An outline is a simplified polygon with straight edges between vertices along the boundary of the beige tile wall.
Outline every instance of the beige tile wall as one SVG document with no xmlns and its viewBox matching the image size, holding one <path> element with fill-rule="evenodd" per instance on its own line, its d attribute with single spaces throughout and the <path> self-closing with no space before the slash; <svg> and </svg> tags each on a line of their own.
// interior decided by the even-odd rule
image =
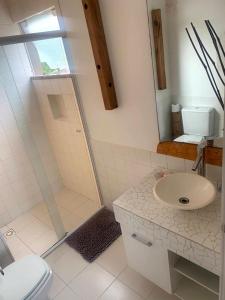
<svg viewBox="0 0 225 300">
<path fill-rule="evenodd" d="M 6 91 L 0 83 L 0 186 L 1 190 L 0 197 L 0 226 L 7 224 L 13 219 L 22 213 L 27 211 L 34 205 L 43 199 L 29 158 L 15 120 Z M 34 139 L 50 182 L 53 190 L 56 192 L 63 186 L 52 151 L 46 135 L 44 126 L 33 88 L 30 81 L 31 69 L 27 55 L 24 46 L 21 44 L 19 45 L 6 46 L 1 48 L 4 52 L 5 61 L 10 69 L 14 78 L 17 92 L 20 97 L 20 101 L 18 109 L 21 111 L 21 119 L 32 131 Z M 0 35 L 7 34 L 14 34 L 18 33 L 18 27 L 11 22 L 4 1 L 0 1 Z"/>
<path fill-rule="evenodd" d="M 33 80 L 34 85 L 36 90 L 45 124 L 59 168 L 62 179 L 65 186 L 70 189 L 85 196 L 94 201 L 99 202 L 99 198 L 94 175 L 86 143 L 83 126 L 82 125 L 71 78 L 62 78 L 60 79 L 37 79 Z M 61 97 L 61 106 L 59 110 L 61 110 L 61 117 L 55 117 L 49 102 L 48 94 L 52 96 L 57 95 L 57 99 L 53 97 L 53 102 Z"/>
<path fill-rule="evenodd" d="M 163 167 L 182 172 L 191 172 L 193 162 L 191 161 L 168 156 L 162 155 L 148 151 L 119 145 L 116 145 L 92 139 L 91 141 L 98 177 L 105 206 L 106 205 L 111 207 L 113 201 L 122 193 L 132 186 L 137 184 L 143 177 L 153 170 L 159 167 Z M 221 182 L 222 173 L 221 175 L 222 168 L 209 165 L 207 167 L 207 177 L 216 185 Z"/>
</svg>

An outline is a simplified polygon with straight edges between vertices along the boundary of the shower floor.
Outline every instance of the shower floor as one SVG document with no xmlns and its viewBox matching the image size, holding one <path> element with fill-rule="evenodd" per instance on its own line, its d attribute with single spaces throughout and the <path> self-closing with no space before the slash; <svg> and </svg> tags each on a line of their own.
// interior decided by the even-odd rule
<svg viewBox="0 0 225 300">
<path fill-rule="evenodd" d="M 0 229 L 4 236 L 13 255 L 16 260 L 26 255 L 34 253 L 40 255 L 49 249 L 52 245 L 58 241 L 58 239 L 56 235 L 48 213 L 47 207 L 44 202 L 40 202 L 30 210 L 17 218 L 10 223 Z M 83 196 L 67 189 L 64 189 L 56 195 L 56 201 L 61 218 L 66 232 L 72 231 L 86 220 L 100 208 L 99 204 L 94 202 Z"/>
</svg>

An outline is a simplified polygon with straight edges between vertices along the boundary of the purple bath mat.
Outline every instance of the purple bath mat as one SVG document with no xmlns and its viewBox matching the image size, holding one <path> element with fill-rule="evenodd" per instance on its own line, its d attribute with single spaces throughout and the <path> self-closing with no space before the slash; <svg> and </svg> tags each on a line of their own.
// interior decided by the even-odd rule
<svg viewBox="0 0 225 300">
<path fill-rule="evenodd" d="M 103 208 L 71 235 L 66 239 L 68 245 L 73 248 L 81 254 L 86 261 L 92 262 L 108 247 L 121 235 L 121 231 L 119 223 L 115 219 L 113 212 L 105 208 Z"/>
</svg>

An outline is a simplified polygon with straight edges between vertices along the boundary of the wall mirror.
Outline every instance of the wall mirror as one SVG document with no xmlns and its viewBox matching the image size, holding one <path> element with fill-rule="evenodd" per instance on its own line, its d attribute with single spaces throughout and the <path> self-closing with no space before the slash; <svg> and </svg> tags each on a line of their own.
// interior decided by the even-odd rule
<svg viewBox="0 0 225 300">
<path fill-rule="evenodd" d="M 224 99 L 225 65 L 225 25 L 224 18 L 225 4 L 225 0 L 217 0 L 213 1 L 209 0 L 148 0 L 148 8 L 151 40 L 154 70 L 158 121 L 160 136 L 160 141 L 173 141 L 182 143 L 197 144 L 201 141 L 202 137 L 206 137 L 210 140 L 214 140 L 214 146 L 218 147 L 222 147 L 222 140 L 224 129 L 224 118 L 223 103 Z"/>
</svg>

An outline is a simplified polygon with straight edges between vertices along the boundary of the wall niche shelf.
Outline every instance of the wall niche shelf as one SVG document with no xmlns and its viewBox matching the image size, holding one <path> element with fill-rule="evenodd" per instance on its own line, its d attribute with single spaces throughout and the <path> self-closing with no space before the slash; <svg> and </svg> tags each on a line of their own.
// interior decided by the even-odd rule
<svg viewBox="0 0 225 300">
<path fill-rule="evenodd" d="M 177 261 L 174 266 L 174 271 L 178 273 L 181 277 L 174 294 L 181 300 L 219 300 L 219 276 L 216 275 L 189 261 L 181 257 Z"/>
<path fill-rule="evenodd" d="M 48 100 L 49 104 L 53 119 L 56 120 L 66 120 L 66 109 L 64 99 L 62 95 L 48 95 Z"/>
</svg>

